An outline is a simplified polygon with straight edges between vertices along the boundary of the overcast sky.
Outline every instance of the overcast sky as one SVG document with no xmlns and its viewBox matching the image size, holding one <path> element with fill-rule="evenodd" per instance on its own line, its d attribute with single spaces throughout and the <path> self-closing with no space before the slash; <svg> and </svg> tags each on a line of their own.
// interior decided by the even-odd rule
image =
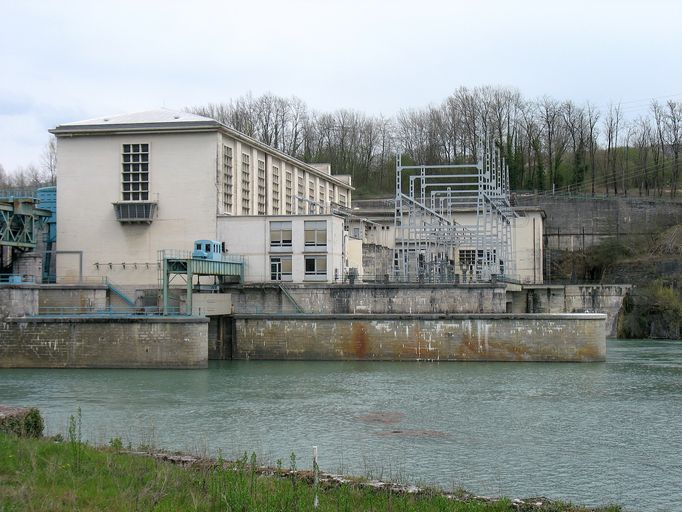
<svg viewBox="0 0 682 512">
<path fill-rule="evenodd" d="M 438 103 L 460 86 L 500 85 L 517 87 L 527 99 L 547 95 L 560 99 L 589 100 L 601 108 L 620 101 L 627 116 L 643 112 L 652 98 L 682 100 L 682 0 L 615 1 L 445 0 L 344 0 L 146 1 L 58 1 L 0 0 L 0 162 L 8 171 L 38 161 L 48 137 L 47 129 L 62 123 L 112 114 L 164 107 L 179 109 L 211 102 L 224 102 L 250 92 L 256 95 L 267 92 L 285 96 L 296 95 L 317 111 L 347 108 L 393 116 L 400 109 Z"/>
</svg>

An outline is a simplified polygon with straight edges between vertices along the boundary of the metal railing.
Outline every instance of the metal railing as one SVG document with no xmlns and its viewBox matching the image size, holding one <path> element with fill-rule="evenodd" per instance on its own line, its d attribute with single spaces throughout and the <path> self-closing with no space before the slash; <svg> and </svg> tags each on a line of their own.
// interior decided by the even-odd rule
<svg viewBox="0 0 682 512">
<path fill-rule="evenodd" d="M 490 280 L 484 281 L 479 279 L 473 278 L 469 275 L 453 274 L 430 274 L 426 273 L 422 274 L 409 273 L 406 275 L 397 275 L 393 273 L 375 274 L 365 273 L 361 276 L 351 273 L 345 273 L 341 279 L 334 282 L 342 284 L 450 284 L 454 285 L 463 284 L 483 284 L 506 283 L 521 284 L 519 276 L 515 275 L 494 275 Z"/>
<path fill-rule="evenodd" d="M 159 260 L 168 259 L 192 259 L 192 251 L 169 249 L 165 249 L 160 251 L 159 252 Z M 229 254 L 227 253 L 220 254 L 220 259 L 207 259 L 201 261 L 214 261 L 228 263 L 244 263 L 244 257 L 240 255 Z M 193 258 L 197 260 L 201 258 Z"/>
<path fill-rule="evenodd" d="M 31 275 L 23 274 L 10 274 L 0 274 L 0 284 L 35 284 L 35 276 Z"/>
<path fill-rule="evenodd" d="M 37 191 L 39 187 L 11 187 L 7 188 L 0 188 L 0 199 L 11 200 L 15 199 L 37 198 Z"/>
<path fill-rule="evenodd" d="M 164 307 L 154 306 L 124 307 L 108 307 L 102 308 L 95 306 L 47 306 L 38 308 L 37 316 L 64 317 L 136 317 L 143 316 L 147 317 L 164 316 L 187 316 L 183 309 L 179 307 L 169 307 L 164 314 Z"/>
</svg>

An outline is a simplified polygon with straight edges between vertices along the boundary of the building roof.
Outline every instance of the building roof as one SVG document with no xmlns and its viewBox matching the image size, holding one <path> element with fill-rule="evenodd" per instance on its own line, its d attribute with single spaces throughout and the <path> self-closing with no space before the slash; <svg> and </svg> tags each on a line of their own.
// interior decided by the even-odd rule
<svg viewBox="0 0 682 512">
<path fill-rule="evenodd" d="M 119 128 L 131 125 L 154 125 L 170 123 L 175 125 L 182 124 L 206 124 L 219 125 L 220 123 L 210 118 L 186 112 L 172 110 L 163 108 L 165 109 L 151 110 L 126 114 L 120 114 L 61 124 L 54 128 L 51 132 L 58 133 L 90 128 L 94 129 L 115 127 Z"/>
<path fill-rule="evenodd" d="M 302 161 L 257 140 L 214 119 L 190 113 L 163 108 L 127 114 L 120 114 L 61 124 L 50 130 L 52 134 L 59 136 L 87 135 L 113 133 L 139 133 L 151 130 L 176 131 L 218 130 L 253 146 L 276 155 L 292 163 L 297 167 L 306 169 L 313 174 L 321 176 L 351 190 L 355 189 L 347 182 L 351 178 L 346 175 L 330 175 L 328 171 Z"/>
</svg>

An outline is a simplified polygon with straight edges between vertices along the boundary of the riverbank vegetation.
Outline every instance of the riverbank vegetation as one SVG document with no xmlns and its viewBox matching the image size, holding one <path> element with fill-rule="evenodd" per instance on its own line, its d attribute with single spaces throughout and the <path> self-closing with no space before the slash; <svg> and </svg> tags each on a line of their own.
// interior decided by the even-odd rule
<svg viewBox="0 0 682 512">
<path fill-rule="evenodd" d="M 236 511 L 311 511 L 317 495 L 319 511 L 429 511 L 506 512 L 525 510 L 576 512 L 595 510 L 602 512 L 619 512 L 621 507 L 613 506 L 591 509 L 540 499 L 530 500 L 486 499 L 473 497 L 462 491 L 451 497 L 438 490 L 422 490 L 417 493 L 397 492 L 388 488 L 377 488 L 362 484 L 362 479 L 314 484 L 312 473 L 296 470 L 295 456 L 288 462 L 293 468 L 261 468 L 256 465 L 255 455 L 233 462 L 182 457 L 157 457 L 147 454 L 123 452 L 121 442 L 113 439 L 109 447 L 92 448 L 79 440 L 77 427 L 71 428 L 67 440 L 26 438 L 0 433 L 0 511 L 40 510 L 61 511 L 81 510 Z"/>
</svg>

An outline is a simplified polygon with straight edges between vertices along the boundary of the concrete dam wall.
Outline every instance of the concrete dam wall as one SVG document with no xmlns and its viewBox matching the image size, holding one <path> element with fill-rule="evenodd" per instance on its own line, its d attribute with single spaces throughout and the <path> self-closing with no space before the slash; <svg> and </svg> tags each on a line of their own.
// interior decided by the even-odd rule
<svg viewBox="0 0 682 512">
<path fill-rule="evenodd" d="M 275 316 L 255 315 L 235 315 L 236 338 L 232 341 L 232 357 L 237 359 L 312 360 L 468 361 L 548 361 L 585 362 L 604 361 L 606 356 L 605 314 L 472 314 L 466 315 L 284 315 Z"/>
<path fill-rule="evenodd" d="M 137 318 L 86 317 L 76 318 L 35 317 L 31 318 L 10 318 L 0 321 L 0 368 L 206 368 L 208 363 L 207 331 L 209 319 L 196 317 L 176 318 L 143 317 Z"/>
</svg>

